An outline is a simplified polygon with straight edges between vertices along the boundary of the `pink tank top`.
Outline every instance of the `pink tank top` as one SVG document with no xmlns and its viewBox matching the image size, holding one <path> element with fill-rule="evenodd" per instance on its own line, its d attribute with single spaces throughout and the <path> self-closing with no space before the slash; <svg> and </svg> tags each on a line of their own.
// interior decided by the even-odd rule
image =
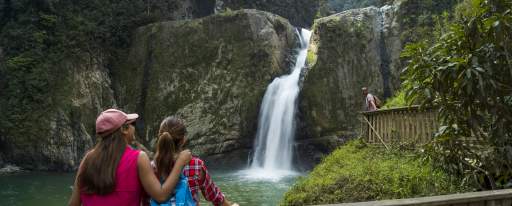
<svg viewBox="0 0 512 206">
<path fill-rule="evenodd" d="M 107 195 L 102 196 L 98 195 L 89 195 L 82 192 L 80 196 L 81 200 L 83 206 L 117 206 L 115 205 L 124 206 L 139 206 L 141 201 L 142 187 L 138 175 L 137 162 L 140 151 L 132 149 L 128 146 L 127 146 L 122 156 L 116 171 L 116 186 L 115 191 Z"/>
</svg>

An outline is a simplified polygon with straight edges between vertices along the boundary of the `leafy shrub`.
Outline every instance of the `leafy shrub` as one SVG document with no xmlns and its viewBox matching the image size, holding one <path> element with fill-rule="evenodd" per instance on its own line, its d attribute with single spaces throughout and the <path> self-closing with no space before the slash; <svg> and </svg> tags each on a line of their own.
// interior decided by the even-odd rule
<svg viewBox="0 0 512 206">
<path fill-rule="evenodd" d="M 424 105 L 438 106 L 441 125 L 436 136 L 436 140 L 429 148 L 430 158 L 440 166 L 450 173 L 464 176 L 467 181 L 474 180 L 484 189 L 511 188 L 512 174 L 512 107 L 511 101 L 512 95 L 512 51 L 512 2 L 508 0 L 468 0 L 458 6 L 456 20 L 446 26 L 447 30 L 431 44 L 427 41 L 408 45 L 402 55 L 410 60 L 408 65 L 403 72 L 405 90 L 408 97 L 418 100 Z"/>
<path fill-rule="evenodd" d="M 383 109 L 389 108 L 400 107 L 408 106 L 408 101 L 407 103 L 405 92 L 403 91 L 399 91 L 399 92 L 394 95 L 396 96 L 394 96 L 389 99 L 387 99 L 383 107 Z"/>
</svg>

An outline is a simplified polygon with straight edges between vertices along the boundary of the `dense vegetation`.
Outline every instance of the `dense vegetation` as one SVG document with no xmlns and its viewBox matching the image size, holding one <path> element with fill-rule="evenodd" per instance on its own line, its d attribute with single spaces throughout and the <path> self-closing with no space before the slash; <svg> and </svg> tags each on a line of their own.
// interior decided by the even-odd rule
<svg viewBox="0 0 512 206">
<path fill-rule="evenodd" d="M 476 190 L 507 188 L 512 187 L 512 86 L 512 10 L 512 2 L 507 0 L 466 0 L 457 5 L 455 12 L 439 15 L 421 14 L 411 19 L 400 20 L 406 25 L 402 33 L 410 35 L 401 37 L 404 42 L 417 42 L 408 44 L 402 55 L 407 62 L 403 75 L 402 91 L 385 104 L 390 107 L 415 103 L 439 109 L 440 121 L 441 125 L 433 143 L 427 146 L 422 154 L 418 154 L 422 160 L 412 154 L 387 153 L 381 150 L 362 147 L 352 143 L 339 149 L 329 156 L 306 178 L 302 179 L 286 194 L 282 204 L 291 205 L 333 203 L 409 197 Z M 404 5 L 413 8 L 418 6 Z M 434 188 L 430 184 L 438 184 Z M 387 184 L 375 184 L 383 182 Z"/>
<path fill-rule="evenodd" d="M 418 101 L 424 105 L 439 107 L 441 126 L 436 136 L 435 141 L 427 150 L 430 158 L 442 168 L 451 173 L 463 176 L 465 180 L 476 183 L 483 189 L 507 188 L 512 186 L 512 106 L 512 31 L 512 2 L 507 0 L 467 0 L 458 7 L 456 19 L 451 23 L 445 25 L 439 35 L 433 42 L 425 41 L 409 45 L 402 55 L 411 61 L 405 69 L 403 75 L 405 79 L 403 84 L 408 101 Z M 468 140 L 472 141 L 471 145 Z"/>
<path fill-rule="evenodd" d="M 321 204 L 375 200 L 414 197 L 461 192 L 468 190 L 457 178 L 450 176 L 440 170 L 433 169 L 430 161 L 424 160 L 412 153 L 397 150 L 387 151 L 382 148 L 368 147 L 359 140 L 355 140 L 338 149 L 326 158 L 305 178 L 299 180 L 285 195 L 282 205 L 300 205 Z"/>
<path fill-rule="evenodd" d="M 80 64 L 87 65 L 95 63 L 110 70 L 118 58 L 129 45 L 132 31 L 139 26 L 161 19 L 172 18 L 160 9 L 177 7 L 173 5 L 162 6 L 160 1 L 146 1 L 134 0 L 112 1 L 89 0 L 71 1 L 35 0 L 1 0 L 0 5 L 0 111 L 4 116 L 0 119 L 0 141 L 7 137 L 20 142 L 27 142 L 26 139 L 48 136 L 48 126 L 45 122 L 58 108 L 66 110 L 66 105 L 70 105 L 70 90 L 74 89 L 63 85 L 73 85 L 68 81 L 73 81 L 73 67 Z"/>
</svg>

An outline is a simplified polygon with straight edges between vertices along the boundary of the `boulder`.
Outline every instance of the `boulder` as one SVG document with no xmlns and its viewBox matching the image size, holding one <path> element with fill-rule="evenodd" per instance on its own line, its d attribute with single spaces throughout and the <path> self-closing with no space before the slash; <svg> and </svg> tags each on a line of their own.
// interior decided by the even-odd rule
<svg viewBox="0 0 512 206">
<path fill-rule="evenodd" d="M 171 21 L 152 24 L 138 29 L 126 63 L 114 72 L 115 83 L 119 98 L 119 104 L 130 111 L 136 111 L 140 116 L 136 130 L 144 143 L 154 143 L 160 122 L 168 115 L 177 115 L 183 118 L 187 125 L 189 145 L 194 154 L 215 162 L 216 166 L 246 165 L 249 152 L 252 148 L 257 125 L 259 108 L 265 89 L 274 78 L 288 72 L 298 43 L 297 33 L 287 20 L 274 14 L 253 10 L 239 10 L 187 21 Z"/>
<path fill-rule="evenodd" d="M 297 145 L 307 145 L 306 150 L 310 153 L 328 154 L 348 139 L 356 138 L 360 123 L 358 112 L 364 110 L 364 98 L 361 91 L 361 87 L 368 87 L 371 93 L 375 94 L 382 99 L 390 96 L 399 86 L 399 56 L 401 49 L 398 27 L 395 20 L 395 6 L 386 6 L 381 8 L 371 7 L 346 11 L 338 14 L 316 20 L 313 29 L 313 33 L 308 53 L 308 62 L 309 68 L 305 74 L 299 105 L 300 121 Z M 318 162 L 321 158 L 314 155 L 304 155 L 301 162 Z"/>
<path fill-rule="evenodd" d="M 61 100 L 51 107 L 42 110 L 28 111 L 39 118 L 19 123 L 3 128 L 8 132 L 1 138 L 3 155 L 6 160 L 23 168 L 35 170 L 71 171 L 77 168 L 83 155 L 94 144 L 95 124 L 95 118 L 101 111 L 115 105 L 108 72 L 102 65 L 97 56 L 93 57 L 85 55 L 83 59 L 66 60 L 60 66 L 63 72 L 62 87 L 52 92 L 49 98 Z"/>
</svg>

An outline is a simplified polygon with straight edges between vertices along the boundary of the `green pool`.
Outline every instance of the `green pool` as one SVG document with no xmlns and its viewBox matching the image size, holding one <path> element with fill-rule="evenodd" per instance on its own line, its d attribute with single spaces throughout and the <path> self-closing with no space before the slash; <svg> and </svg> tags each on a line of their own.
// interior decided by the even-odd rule
<svg viewBox="0 0 512 206">
<path fill-rule="evenodd" d="M 48 206 L 54 206 L 66 205 L 71 192 L 71 188 L 74 178 L 74 174 L 68 173 L 55 173 L 27 172 L 23 173 L 6 175 L 0 175 L 0 205 L 19 206 L 43 205 Z M 217 184 L 228 198 L 238 203 L 242 206 L 249 205 L 264 205 L 273 206 L 278 204 L 284 194 L 293 183 L 299 174 L 283 177 L 276 179 L 253 178 L 246 173 L 238 171 L 237 172 L 211 171 L 212 177 Z M 201 204 L 205 206 L 210 204 Z"/>
</svg>

